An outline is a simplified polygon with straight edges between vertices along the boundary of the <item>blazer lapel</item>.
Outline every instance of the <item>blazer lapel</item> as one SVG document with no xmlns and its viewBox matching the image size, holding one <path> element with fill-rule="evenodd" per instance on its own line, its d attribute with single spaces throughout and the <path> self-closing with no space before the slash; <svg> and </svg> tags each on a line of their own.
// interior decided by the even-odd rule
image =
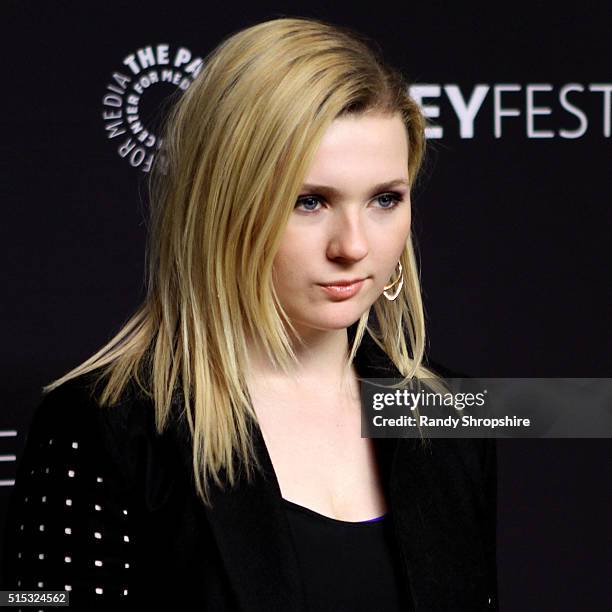
<svg viewBox="0 0 612 612">
<path fill-rule="evenodd" d="M 211 507 L 205 505 L 193 494 L 201 520 L 208 523 L 214 537 L 237 602 L 238 610 L 258 612 L 268 612 L 272 610 L 306 612 L 305 598 L 289 524 L 284 512 L 280 488 L 260 428 L 253 423 L 252 433 L 254 448 L 263 471 L 253 470 L 253 480 L 249 483 L 240 469 L 235 486 L 221 488 L 211 481 L 210 488 Z M 193 449 L 188 425 L 182 411 L 182 393 L 178 391 L 173 401 L 175 405 L 174 434 L 183 469 L 190 473 L 193 469 Z M 219 475 L 221 482 L 228 483 L 225 471 L 221 470 Z M 206 580 L 203 576 L 202 589 L 206 589 Z M 193 486 L 193 475 L 190 481 Z"/>
<path fill-rule="evenodd" d="M 205 507 L 205 511 L 220 550 L 241 609 L 245 610 L 267 612 L 271 610 L 283 610 L 301 612 L 306 610 L 305 598 L 289 524 L 284 512 L 280 488 L 259 427 L 255 426 L 253 432 L 255 448 L 263 469 L 263 474 L 255 471 L 252 483 L 247 483 L 243 475 L 235 487 L 222 490 L 215 486 L 211 493 L 213 508 Z"/>
<path fill-rule="evenodd" d="M 439 438 L 429 438 L 430 447 L 423 447 L 420 438 L 373 438 L 380 457 L 388 458 L 382 465 L 382 475 L 393 520 L 398 545 L 404 565 L 403 569 L 409 586 L 415 611 L 486 609 L 486 563 L 480 541 L 479 523 L 482 519 L 476 515 L 469 497 L 472 487 L 469 475 L 458 453 L 460 445 L 470 441 Z M 362 342 L 363 349 L 356 360 L 358 372 L 364 378 L 403 378 L 389 357 L 367 335 Z"/>
</svg>

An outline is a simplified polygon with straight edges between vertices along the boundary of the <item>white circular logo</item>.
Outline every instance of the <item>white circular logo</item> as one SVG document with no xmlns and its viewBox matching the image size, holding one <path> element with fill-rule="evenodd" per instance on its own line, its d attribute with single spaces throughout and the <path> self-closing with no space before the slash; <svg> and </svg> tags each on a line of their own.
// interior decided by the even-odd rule
<svg viewBox="0 0 612 612">
<path fill-rule="evenodd" d="M 155 155 L 161 145 L 161 140 L 158 134 L 160 115 L 160 107 L 169 95 L 176 93 L 177 88 L 184 91 L 189 87 L 202 68 L 203 62 L 202 57 L 194 57 L 189 49 L 182 47 L 173 50 L 168 43 L 141 48 L 123 58 L 124 71 L 113 71 L 103 99 L 103 117 L 107 139 L 115 141 L 117 154 L 132 166 L 146 173 L 150 171 Z"/>
</svg>

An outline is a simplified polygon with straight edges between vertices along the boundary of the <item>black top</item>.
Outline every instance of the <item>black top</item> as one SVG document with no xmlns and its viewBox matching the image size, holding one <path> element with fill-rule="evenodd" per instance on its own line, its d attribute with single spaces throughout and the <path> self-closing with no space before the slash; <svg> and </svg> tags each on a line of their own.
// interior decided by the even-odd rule
<svg viewBox="0 0 612 612">
<path fill-rule="evenodd" d="M 376 519 L 355 522 L 338 520 L 321 514 L 283 498 L 286 512 L 296 546 L 309 609 L 318 612 L 357 612 L 361 611 L 394 612 L 410 610 L 405 593 L 408 585 L 403 585 L 394 541 L 391 517 L 388 513 Z"/>
</svg>

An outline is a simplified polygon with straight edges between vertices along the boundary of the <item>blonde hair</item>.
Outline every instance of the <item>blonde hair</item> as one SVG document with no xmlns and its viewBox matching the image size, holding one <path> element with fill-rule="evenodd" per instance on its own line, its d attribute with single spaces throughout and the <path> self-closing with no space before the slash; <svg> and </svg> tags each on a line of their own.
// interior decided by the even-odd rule
<svg viewBox="0 0 612 612">
<path fill-rule="evenodd" d="M 273 260 L 303 180 L 321 139 L 331 122 L 339 116 L 371 112 L 402 115 L 409 143 L 408 173 L 412 190 L 425 152 L 425 121 L 401 74 L 383 63 L 379 53 L 360 33 L 316 19 L 282 17 L 255 24 L 227 37 L 205 59 L 204 68 L 172 108 L 164 127 L 163 144 L 150 175 L 150 224 L 146 256 L 148 276 L 147 295 L 134 314 L 107 344 L 83 363 L 43 389 L 45 393 L 72 378 L 100 368 L 97 381 L 106 380 L 98 402 L 101 407 L 116 404 L 129 382 L 134 381 L 153 399 L 157 432 L 162 433 L 170 415 L 174 394 L 178 389 L 192 437 L 195 486 L 203 502 L 209 504 L 210 478 L 223 487 L 219 474 L 223 468 L 232 486 L 237 478 L 234 452 L 250 479 L 253 461 L 258 467 L 250 433 L 251 419 L 256 419 L 244 378 L 247 355 L 246 336 L 258 338 L 273 363 L 287 372 L 296 358 L 286 328 L 296 333 L 279 301 L 271 281 Z M 369 333 L 406 378 L 436 378 L 424 365 L 425 329 L 418 271 L 410 237 L 400 258 L 405 285 L 394 302 L 382 297 L 373 304 L 379 330 L 368 325 L 369 310 L 360 317 L 348 360 L 350 365 L 365 332 Z"/>
</svg>

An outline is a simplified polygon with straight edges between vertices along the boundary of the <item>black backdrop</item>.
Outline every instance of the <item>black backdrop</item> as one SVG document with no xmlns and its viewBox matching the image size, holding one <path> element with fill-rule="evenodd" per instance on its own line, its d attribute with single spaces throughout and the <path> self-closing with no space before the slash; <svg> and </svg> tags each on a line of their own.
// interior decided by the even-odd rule
<svg viewBox="0 0 612 612">
<path fill-rule="evenodd" d="M 265 18 L 296 15 L 317 17 L 352 26 L 378 41 L 387 59 L 404 70 L 435 129 L 428 133 L 429 157 L 413 203 L 431 356 L 449 367 L 478 376 L 610 377 L 609 274 L 611 123 L 612 91 L 609 2 L 583 4 L 569 9 L 556 2 L 504 3 L 366 3 L 361 9 L 349 2 L 324 3 L 310 2 L 259 3 L 151 2 L 146 4 L 109 2 L 57 2 L 4 2 L 1 12 L 3 50 L 2 141 L 2 340 L 3 405 L 0 415 L 0 507 L 3 515 L 40 387 L 82 361 L 115 333 L 144 295 L 144 255 L 147 164 L 155 150 L 156 110 L 182 83 L 187 83 L 198 61 L 227 34 Z M 499 441 L 499 566 L 501 607 L 505 610 L 597 610 L 612 601 L 609 584 L 610 510 L 610 441 L 605 439 Z M 130 78 L 128 89 L 150 70 L 171 69 L 176 83 L 143 81 L 137 107 L 120 88 L 121 74 Z M 158 60 L 182 58 L 182 64 L 130 69 L 150 57 L 149 47 Z M 143 127 L 134 134 L 133 120 Z"/>
</svg>

